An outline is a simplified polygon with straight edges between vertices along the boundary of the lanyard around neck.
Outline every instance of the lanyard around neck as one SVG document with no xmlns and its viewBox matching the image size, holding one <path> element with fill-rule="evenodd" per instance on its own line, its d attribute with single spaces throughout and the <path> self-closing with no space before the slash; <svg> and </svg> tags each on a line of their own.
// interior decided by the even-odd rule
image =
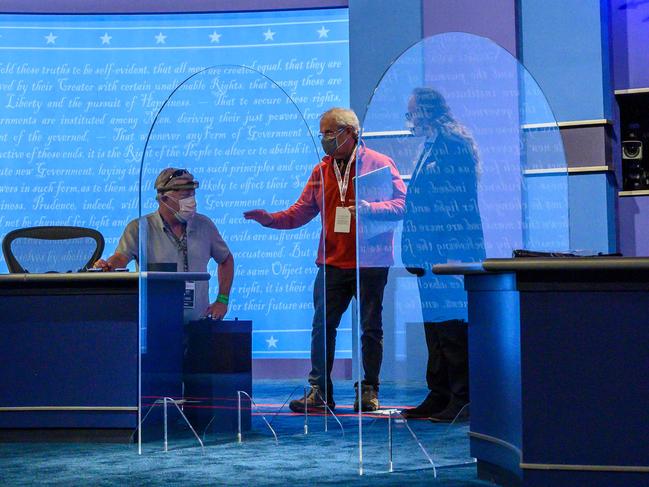
<svg viewBox="0 0 649 487">
<path fill-rule="evenodd" d="M 180 237 L 177 237 L 173 231 L 170 225 L 161 217 L 167 234 L 172 238 L 179 252 L 182 252 L 183 258 L 183 272 L 189 272 L 188 259 L 187 229 L 187 226 L 185 226 L 183 233 Z"/>
<path fill-rule="evenodd" d="M 334 161 L 333 165 L 338 185 L 340 196 L 341 202 L 344 203 L 347 190 L 348 189 L 352 163 L 355 158 L 357 146 L 356 146 L 353 151 L 347 163 L 344 176 L 341 173 L 336 162 Z"/>
</svg>

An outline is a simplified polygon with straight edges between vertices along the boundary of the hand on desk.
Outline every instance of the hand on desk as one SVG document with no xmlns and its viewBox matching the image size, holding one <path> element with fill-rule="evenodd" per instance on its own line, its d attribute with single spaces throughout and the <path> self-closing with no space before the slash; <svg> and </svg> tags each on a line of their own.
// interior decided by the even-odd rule
<svg viewBox="0 0 649 487">
<path fill-rule="evenodd" d="M 109 271 L 113 271 L 114 270 L 114 266 L 108 261 L 102 259 L 98 259 L 93 265 L 93 268 L 98 269 L 100 269 L 107 272 Z"/>
<path fill-rule="evenodd" d="M 122 254 L 117 252 L 105 260 L 101 259 L 97 260 L 93 265 L 93 268 L 100 269 L 104 271 L 108 271 L 123 270 L 129 262 L 128 258 Z"/>
<path fill-rule="evenodd" d="M 227 312 L 228 308 L 226 304 L 219 302 L 215 302 L 206 308 L 205 316 L 214 320 L 219 320 L 223 318 Z"/>
</svg>

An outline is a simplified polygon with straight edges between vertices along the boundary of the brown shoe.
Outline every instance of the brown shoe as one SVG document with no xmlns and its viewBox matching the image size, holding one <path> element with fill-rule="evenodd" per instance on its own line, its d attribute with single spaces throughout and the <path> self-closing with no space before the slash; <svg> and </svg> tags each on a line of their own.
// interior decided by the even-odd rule
<svg viewBox="0 0 649 487">
<path fill-rule="evenodd" d="M 361 409 L 364 412 L 370 412 L 378 410 L 380 406 L 378 398 L 378 386 L 367 384 L 361 384 L 361 399 L 360 397 Z M 355 390 L 354 412 L 358 412 L 359 408 L 358 392 L 358 383 L 354 384 Z"/>
<path fill-rule="evenodd" d="M 289 407 L 293 412 L 300 413 L 304 413 L 308 408 L 308 411 L 316 411 L 321 412 L 325 410 L 324 394 L 318 386 L 312 385 L 310 390 L 306 397 L 297 400 L 293 400 L 289 403 Z M 335 403 L 331 397 L 327 402 L 327 406 L 331 410 L 335 409 Z"/>
</svg>

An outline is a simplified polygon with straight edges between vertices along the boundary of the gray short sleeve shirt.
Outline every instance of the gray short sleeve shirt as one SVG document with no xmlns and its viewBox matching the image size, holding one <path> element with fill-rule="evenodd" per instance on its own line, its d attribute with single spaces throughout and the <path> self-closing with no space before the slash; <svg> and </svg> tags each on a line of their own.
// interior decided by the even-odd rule
<svg viewBox="0 0 649 487">
<path fill-rule="evenodd" d="M 225 261 L 230 254 L 230 250 L 222 238 L 213 222 L 205 215 L 197 214 L 187 223 L 187 246 L 188 272 L 207 272 L 208 261 L 212 258 L 219 264 Z M 179 247 L 174 237 L 165 226 L 159 213 L 155 212 L 145 216 L 148 225 L 147 232 L 147 259 L 149 263 L 176 263 L 178 270 L 182 271 L 184 267 L 184 253 Z M 138 246 L 139 230 L 139 222 L 136 218 L 128 224 L 121 237 L 115 252 L 128 256 L 129 260 L 135 259 L 139 264 Z M 206 280 L 196 282 L 194 309 L 185 309 L 185 321 L 197 319 L 203 315 L 209 303 L 209 284 Z"/>
</svg>

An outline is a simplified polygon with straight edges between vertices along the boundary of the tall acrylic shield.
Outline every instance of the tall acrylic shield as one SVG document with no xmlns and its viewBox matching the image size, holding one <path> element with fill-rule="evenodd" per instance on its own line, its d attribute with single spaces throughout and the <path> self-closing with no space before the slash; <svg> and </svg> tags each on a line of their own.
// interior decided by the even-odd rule
<svg viewBox="0 0 649 487">
<path fill-rule="evenodd" d="M 408 468 L 436 468 L 473 462 L 469 453 L 470 406 L 467 337 L 471 322 L 480 318 L 471 315 L 461 276 L 442 276 L 432 273 L 433 264 L 459 262 L 478 263 L 488 257 L 510 257 L 513 250 L 560 251 L 570 250 L 567 171 L 560 133 L 545 96 L 530 74 L 511 54 L 488 39 L 464 33 L 448 33 L 427 38 L 405 51 L 385 72 L 372 97 L 362 122 L 362 147 L 358 156 L 355 182 L 357 217 L 358 310 L 355 321 L 354 374 L 359 386 L 359 443 L 361 470 L 379 471 Z"/>
<path fill-rule="evenodd" d="M 323 275 L 315 264 L 320 243 L 322 210 L 319 157 L 312 133 L 318 120 L 311 116 L 308 122 L 289 95 L 272 79 L 253 69 L 241 66 L 214 66 L 197 72 L 171 88 L 169 98 L 158 100 L 150 114 L 152 127 L 145 142 L 141 169 L 139 234 L 139 263 L 141 271 L 140 364 L 140 446 L 156 448 L 201 445 L 216 441 L 281 441 L 281 435 L 303 434 L 311 420 L 311 431 L 323 430 L 328 420 L 291 412 L 288 405 L 308 394 L 307 379 L 311 359 L 311 322 L 324 323 L 324 309 L 316 310 L 314 319 L 313 294 L 322 288 Z M 197 214 L 189 217 L 183 212 L 194 196 Z M 313 346 L 323 357 L 326 350 Z"/>
</svg>

